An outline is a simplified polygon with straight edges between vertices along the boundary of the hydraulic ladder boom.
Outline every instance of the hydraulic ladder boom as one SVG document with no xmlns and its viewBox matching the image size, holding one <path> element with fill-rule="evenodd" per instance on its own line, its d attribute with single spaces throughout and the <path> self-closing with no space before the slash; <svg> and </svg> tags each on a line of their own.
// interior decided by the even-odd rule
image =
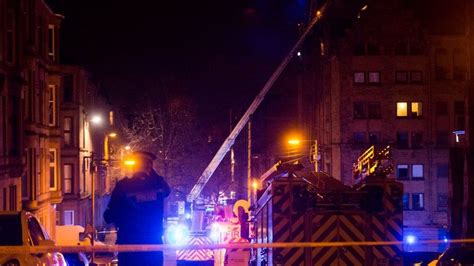
<svg viewBox="0 0 474 266">
<path fill-rule="evenodd" d="M 316 13 L 316 16 L 312 19 L 310 23 L 303 33 L 299 38 L 288 54 L 273 73 L 259 93 L 248 108 L 237 124 L 218 150 L 209 164 L 203 172 L 187 197 L 188 202 L 192 202 L 198 198 L 201 192 L 227 153 L 234 143 L 236 139 L 249 120 L 251 116 L 259 106 L 270 89 L 279 77 L 310 32 L 320 19 L 324 9 L 326 6 L 325 4 L 322 9 Z"/>
</svg>

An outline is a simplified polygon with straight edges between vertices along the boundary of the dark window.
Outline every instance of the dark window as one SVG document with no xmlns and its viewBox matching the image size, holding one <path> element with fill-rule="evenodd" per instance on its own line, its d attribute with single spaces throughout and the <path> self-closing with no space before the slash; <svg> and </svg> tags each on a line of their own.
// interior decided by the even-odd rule
<svg viewBox="0 0 474 266">
<path fill-rule="evenodd" d="M 368 72 L 368 83 L 371 84 L 380 84 L 381 82 L 381 73 L 379 72 L 374 71 L 372 72 Z"/>
<path fill-rule="evenodd" d="M 444 193 L 439 193 L 438 196 L 437 204 L 438 206 L 438 211 L 446 211 L 448 207 L 448 195 Z"/>
<path fill-rule="evenodd" d="M 361 144 L 366 142 L 366 136 L 365 132 L 354 132 L 353 135 L 353 139 L 354 143 Z"/>
<path fill-rule="evenodd" d="M 423 134 L 420 132 L 412 132 L 411 137 L 411 148 L 414 149 L 419 149 L 423 148 Z"/>
<path fill-rule="evenodd" d="M 21 215 L 2 215 L 0 222 L 0 246 L 21 246 L 23 243 L 22 238 Z"/>
<path fill-rule="evenodd" d="M 369 103 L 368 104 L 368 118 L 371 119 L 380 119 L 382 118 L 381 111 L 381 106 L 379 102 L 371 102 Z"/>
<path fill-rule="evenodd" d="M 361 56 L 361 55 L 365 55 L 365 48 L 364 44 L 360 43 L 359 43 L 355 45 L 354 50 L 354 55 Z"/>
<path fill-rule="evenodd" d="M 436 79 L 440 80 L 444 80 L 447 79 L 447 73 L 448 75 L 447 66 L 449 63 L 448 53 L 446 49 L 441 48 L 437 48 L 435 52 L 435 75 Z"/>
<path fill-rule="evenodd" d="M 397 179 L 404 180 L 408 180 L 408 165 L 406 164 L 398 164 L 396 169 L 396 173 Z"/>
<path fill-rule="evenodd" d="M 53 25 L 49 25 L 48 28 L 48 55 L 51 60 L 54 60 L 55 58 L 55 36 L 54 27 Z"/>
<path fill-rule="evenodd" d="M 416 180 L 420 180 L 424 179 L 424 170 L 423 164 L 412 164 L 412 170 L 411 175 L 412 179 Z"/>
<path fill-rule="evenodd" d="M 12 96 L 11 101 L 12 99 L 12 111 L 10 119 L 11 123 L 12 144 L 10 149 L 11 155 L 18 156 L 21 154 L 21 142 L 22 140 L 20 134 L 21 130 L 20 129 L 21 125 L 20 124 L 21 118 L 20 114 L 21 102 L 20 97 L 16 96 Z"/>
<path fill-rule="evenodd" d="M 408 72 L 404 71 L 397 71 L 395 77 L 396 75 L 396 83 L 408 83 Z"/>
<path fill-rule="evenodd" d="M 424 208 L 424 194 L 422 193 L 413 193 L 412 196 L 412 209 L 415 210 L 423 210 Z"/>
<path fill-rule="evenodd" d="M 73 102 L 74 88 L 74 80 L 73 75 L 69 74 L 63 76 L 63 98 L 64 102 Z"/>
<path fill-rule="evenodd" d="M 378 46 L 372 43 L 368 43 L 367 46 L 367 54 L 370 55 L 378 55 L 380 54 L 380 50 Z"/>
<path fill-rule="evenodd" d="M 410 48 L 409 46 L 410 50 L 409 48 L 410 55 L 419 55 L 423 54 L 423 49 L 421 44 L 416 42 L 414 43 L 410 43 Z"/>
<path fill-rule="evenodd" d="M 441 148 L 447 148 L 449 145 L 449 132 L 447 131 L 437 131 L 436 134 L 436 147 Z"/>
<path fill-rule="evenodd" d="M 369 143 L 372 144 L 378 144 L 380 140 L 380 133 L 378 132 L 369 132 Z"/>
<path fill-rule="evenodd" d="M 465 105 L 464 101 L 455 101 L 454 104 L 454 113 L 457 115 L 465 115 Z"/>
<path fill-rule="evenodd" d="M 3 90 L 5 82 L 6 79 L 4 74 L 0 73 L 0 92 Z"/>
<path fill-rule="evenodd" d="M 63 169 L 64 184 L 64 188 L 63 192 L 66 194 L 70 194 L 73 193 L 73 188 L 74 174 L 73 170 L 74 172 L 73 164 L 64 164 Z"/>
<path fill-rule="evenodd" d="M 6 40 L 6 61 L 9 63 L 14 63 L 15 53 L 15 38 L 14 34 L 15 30 L 15 20 L 14 11 L 9 9 L 7 12 L 7 19 Z"/>
<path fill-rule="evenodd" d="M 63 127 L 64 135 L 63 140 L 64 138 L 64 146 L 72 146 L 73 144 L 73 118 L 71 117 L 64 117 L 64 122 Z"/>
<path fill-rule="evenodd" d="M 403 42 L 399 42 L 395 47 L 394 51 L 396 55 L 407 55 L 408 53 L 408 48 L 407 43 Z"/>
<path fill-rule="evenodd" d="M 29 193 L 27 192 L 29 191 L 28 188 L 29 188 L 28 183 L 28 175 L 27 171 L 25 171 L 21 178 L 22 198 L 28 198 Z"/>
<path fill-rule="evenodd" d="M 410 82 L 413 83 L 422 83 L 423 81 L 423 72 L 421 71 L 411 71 L 410 74 Z"/>
<path fill-rule="evenodd" d="M 409 202 L 410 197 L 409 193 L 404 193 L 403 196 L 403 208 L 404 210 L 408 210 L 410 209 Z"/>
<path fill-rule="evenodd" d="M 354 102 L 353 107 L 353 118 L 356 119 L 365 119 L 367 116 L 365 110 L 365 106 L 363 102 Z"/>
<path fill-rule="evenodd" d="M 456 121 L 455 129 L 456 131 L 460 131 L 465 130 L 465 116 L 456 116 L 456 119 L 455 123 Z"/>
<path fill-rule="evenodd" d="M 365 72 L 354 72 L 353 76 L 353 80 L 355 84 L 364 84 L 365 82 Z"/>
<path fill-rule="evenodd" d="M 436 102 L 436 115 L 441 116 L 449 115 L 448 114 L 448 103 L 443 101 L 438 101 L 440 102 Z"/>
<path fill-rule="evenodd" d="M 397 135 L 397 148 L 400 149 L 408 149 L 409 147 L 409 142 L 408 133 L 406 132 L 398 132 Z"/>
<path fill-rule="evenodd" d="M 460 49 L 456 48 L 453 51 L 453 79 L 456 80 L 465 80 L 466 78 L 466 68 L 467 70 L 466 64 L 467 60 L 465 59 L 467 58 L 464 49 Z"/>
<path fill-rule="evenodd" d="M 448 178 L 449 173 L 449 169 L 447 164 L 441 164 L 437 165 L 437 177 L 440 178 Z"/>
<path fill-rule="evenodd" d="M 10 197 L 9 205 L 9 209 L 12 211 L 16 211 L 17 209 L 17 186 L 14 185 L 9 187 L 9 199 Z"/>
</svg>

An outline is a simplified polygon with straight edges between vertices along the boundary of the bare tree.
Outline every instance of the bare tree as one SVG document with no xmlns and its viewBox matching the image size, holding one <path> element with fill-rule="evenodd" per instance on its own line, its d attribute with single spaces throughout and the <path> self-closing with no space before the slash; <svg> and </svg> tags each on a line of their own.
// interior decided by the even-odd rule
<svg viewBox="0 0 474 266">
<path fill-rule="evenodd" d="M 179 186 L 185 184 L 191 184 L 199 174 L 200 164 L 206 163 L 196 158 L 202 151 L 203 141 L 196 124 L 196 116 L 191 101 L 183 97 L 172 97 L 168 98 L 162 98 L 158 101 L 150 102 L 144 105 L 135 107 L 133 111 L 128 114 L 126 122 L 122 129 L 126 138 L 129 140 L 129 144 L 133 150 L 144 150 L 152 152 L 158 156 L 154 166 L 160 174 L 166 177 L 169 181 L 171 186 Z"/>
</svg>

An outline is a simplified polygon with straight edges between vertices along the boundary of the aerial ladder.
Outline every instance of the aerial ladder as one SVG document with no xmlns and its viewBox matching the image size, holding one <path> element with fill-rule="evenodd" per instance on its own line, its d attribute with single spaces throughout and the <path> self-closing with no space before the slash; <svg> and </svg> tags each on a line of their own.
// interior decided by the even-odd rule
<svg viewBox="0 0 474 266">
<path fill-rule="evenodd" d="M 328 4 L 325 4 L 321 9 L 317 11 L 314 17 L 299 38 L 290 51 L 270 77 L 244 114 L 220 147 L 209 164 L 203 172 L 196 183 L 187 196 L 187 201 L 192 202 L 196 200 L 211 177 L 227 153 L 233 145 L 236 139 L 249 120 L 261 103 L 268 92 L 298 51 L 301 45 L 313 28 L 320 20 Z"/>
</svg>

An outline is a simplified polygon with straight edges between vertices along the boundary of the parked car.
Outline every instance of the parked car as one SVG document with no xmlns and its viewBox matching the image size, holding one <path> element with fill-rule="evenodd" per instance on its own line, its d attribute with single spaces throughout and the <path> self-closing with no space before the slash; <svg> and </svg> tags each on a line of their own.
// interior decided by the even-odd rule
<svg viewBox="0 0 474 266">
<path fill-rule="evenodd" d="M 84 232 L 86 231 L 84 227 L 77 225 L 64 225 L 62 226 L 57 226 L 56 229 L 57 236 L 56 239 L 57 244 L 61 246 L 91 246 L 91 235 Z M 69 266 L 89 266 L 91 263 L 91 255 L 83 252 L 77 253 L 65 253 L 64 255 Z M 94 260 L 94 264 L 98 266 L 105 266 L 116 265 L 116 258 L 115 254 L 111 253 L 100 253 L 95 253 Z M 93 242 L 97 246 L 106 245 L 102 242 L 97 240 Z"/>
<path fill-rule="evenodd" d="M 0 246 L 25 246 L 29 247 L 34 246 L 54 246 L 55 244 L 33 214 L 25 211 L 20 212 L 0 212 Z M 56 252 L 51 253 L 35 254 L 29 254 L 25 253 L 21 254 L 0 254 L 0 265 L 10 266 L 31 265 L 60 266 L 67 266 L 63 254 Z"/>
<path fill-rule="evenodd" d="M 439 258 L 436 265 L 443 266 L 463 266 L 470 265 L 470 266 L 474 265 L 474 246 L 469 246 L 465 247 L 461 246 L 454 246 L 456 247 L 451 247 L 446 250 Z"/>
</svg>

